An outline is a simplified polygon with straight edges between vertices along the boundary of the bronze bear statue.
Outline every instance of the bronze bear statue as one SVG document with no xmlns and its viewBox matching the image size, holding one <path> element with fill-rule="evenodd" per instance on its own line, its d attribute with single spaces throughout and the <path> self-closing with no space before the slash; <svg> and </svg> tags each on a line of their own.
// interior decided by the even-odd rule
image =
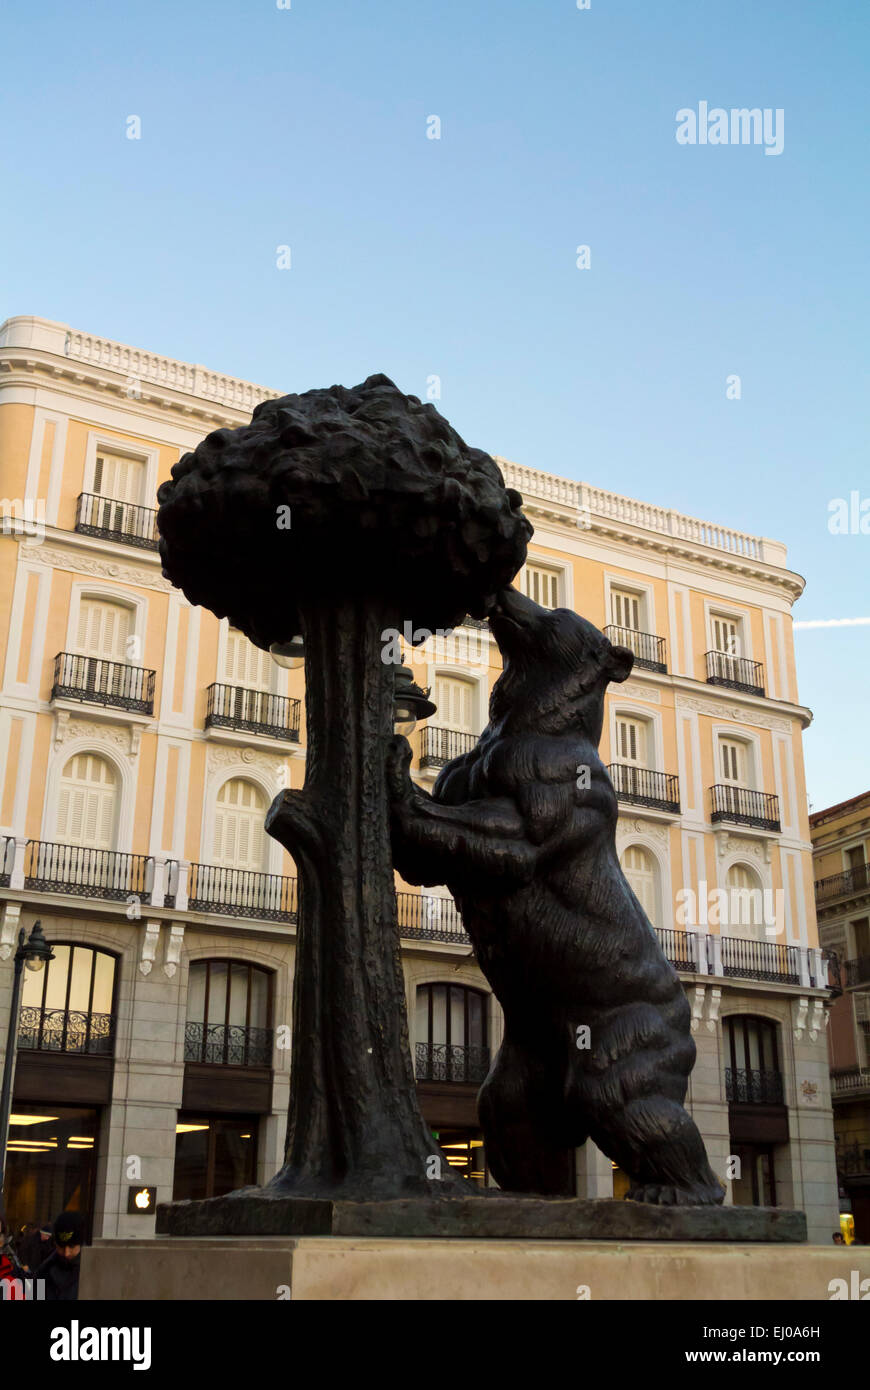
<svg viewBox="0 0 870 1390">
<path fill-rule="evenodd" d="M 566 1162 L 589 1137 L 630 1177 L 630 1199 L 661 1204 L 697 1205 L 722 1203 L 725 1191 L 710 1168 L 701 1136 L 683 1105 L 695 1053 L 686 995 L 619 863 L 615 846 L 617 798 L 598 754 L 606 686 L 629 676 L 634 657 L 570 609 L 544 609 L 512 588 L 501 591 L 488 617 L 505 666 L 491 693 L 489 724 L 473 749 L 444 766 L 430 796 L 410 779 L 411 746 L 402 736 L 392 739 L 387 759 L 394 865 L 409 884 L 446 884 L 453 894 L 480 965 L 504 1011 L 505 1036 L 478 1099 L 489 1169 L 503 1190 L 549 1195 L 566 1192 Z"/>
</svg>

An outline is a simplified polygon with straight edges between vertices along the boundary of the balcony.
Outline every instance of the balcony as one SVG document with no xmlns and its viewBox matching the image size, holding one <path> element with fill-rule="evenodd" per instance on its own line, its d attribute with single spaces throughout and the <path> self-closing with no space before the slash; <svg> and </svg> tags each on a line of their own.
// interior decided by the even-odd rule
<svg viewBox="0 0 870 1390">
<path fill-rule="evenodd" d="M 75 526 L 75 530 L 82 534 L 123 542 L 137 547 L 156 551 L 158 547 L 158 535 L 156 527 L 156 510 L 93 494 L 83 493 L 78 496 Z"/>
<path fill-rule="evenodd" d="M 0 837 L 0 888 L 9 886 L 14 865 L 16 844 L 13 836 Z"/>
<path fill-rule="evenodd" d="M 718 651 L 707 651 L 706 656 L 707 683 L 763 697 L 765 692 L 763 665 L 759 663 Z"/>
<path fill-rule="evenodd" d="M 729 784 L 718 784 L 711 787 L 711 822 L 715 823 L 724 821 L 776 832 L 780 831 L 779 805 L 777 796 Z"/>
<path fill-rule="evenodd" d="M 696 934 L 668 928 L 656 928 L 656 934 L 667 960 L 679 971 L 686 973 L 694 973 L 699 971 L 699 962 L 697 958 L 698 946 L 698 938 Z"/>
<path fill-rule="evenodd" d="M 21 1007 L 19 1018 L 18 1049 L 59 1053 L 70 1055 L 109 1056 L 113 1055 L 115 1022 L 114 1015 L 107 1014 L 30 1006 Z"/>
<path fill-rule="evenodd" d="M 208 687 L 205 727 L 232 729 L 297 742 L 299 738 L 301 704 L 299 700 L 251 689 L 214 683 Z"/>
<path fill-rule="evenodd" d="M 853 1067 L 844 1069 L 836 1069 L 831 1071 L 831 1078 L 832 1094 L 835 1099 L 852 1099 L 870 1096 L 870 1068 Z"/>
<path fill-rule="evenodd" d="M 864 955 L 845 961 L 846 987 L 852 987 L 870 984 L 870 955 Z"/>
<path fill-rule="evenodd" d="M 143 903 L 149 903 L 153 862 L 150 856 L 89 848 L 34 840 L 29 840 L 25 848 L 24 887 L 28 889 L 124 902 L 134 895 Z"/>
<path fill-rule="evenodd" d="M 725 1077 L 726 1099 L 731 1104 L 783 1105 L 784 1101 L 783 1079 L 780 1072 L 771 1070 L 737 1069 L 725 1068 Z"/>
<path fill-rule="evenodd" d="M 202 1022 L 187 1022 L 185 1026 L 184 1061 L 219 1066 L 267 1067 L 271 1065 L 273 1042 L 273 1029 L 231 1024 L 206 1024 Z"/>
<path fill-rule="evenodd" d="M 56 655 L 51 699 L 62 698 L 117 708 L 146 715 L 153 715 L 154 708 L 155 671 L 88 656 L 62 652 Z"/>
<path fill-rule="evenodd" d="M 417 1081 L 427 1081 L 480 1084 L 485 1080 L 490 1068 L 490 1055 L 488 1047 L 462 1044 L 439 1044 L 419 1041 L 416 1045 L 415 1072 Z"/>
<path fill-rule="evenodd" d="M 631 805 L 637 805 L 678 814 L 680 810 L 679 791 L 679 780 L 677 776 L 623 763 L 613 763 L 608 766 L 608 772 L 619 801 Z"/>
<path fill-rule="evenodd" d="M 720 944 L 723 976 L 797 985 L 801 983 L 800 962 L 800 948 L 771 941 L 757 941 L 724 936 L 719 938 Z"/>
<path fill-rule="evenodd" d="M 870 890 L 870 864 L 865 863 L 840 873 L 828 876 L 815 882 L 814 886 L 817 903 L 827 902 L 837 898 L 850 896 Z"/>
<path fill-rule="evenodd" d="M 292 877 L 191 862 L 188 893 L 188 906 L 190 910 L 272 921 L 295 922 L 297 915 L 297 879 Z M 177 864 L 173 861 L 170 865 L 169 888 L 165 905 L 175 906 Z"/>
<path fill-rule="evenodd" d="M 425 939 L 470 945 L 470 940 L 465 931 L 456 905 L 452 898 L 443 898 L 437 896 L 401 891 L 396 893 L 400 936 L 409 939 Z"/>
<path fill-rule="evenodd" d="M 656 635 L 614 625 L 608 625 L 602 630 L 612 644 L 627 648 L 634 654 L 635 660 L 634 667 L 661 673 L 667 673 L 666 640 Z"/>
<path fill-rule="evenodd" d="M 422 731 L 422 737 L 420 763 L 421 768 L 432 767 L 443 767 L 448 762 L 475 747 L 479 737 L 473 733 L 456 731 L 427 724 Z"/>
<path fill-rule="evenodd" d="M 843 1144 L 838 1142 L 836 1150 L 836 1161 L 838 1173 L 841 1177 L 870 1177 L 870 1133 L 849 1144 Z"/>
</svg>

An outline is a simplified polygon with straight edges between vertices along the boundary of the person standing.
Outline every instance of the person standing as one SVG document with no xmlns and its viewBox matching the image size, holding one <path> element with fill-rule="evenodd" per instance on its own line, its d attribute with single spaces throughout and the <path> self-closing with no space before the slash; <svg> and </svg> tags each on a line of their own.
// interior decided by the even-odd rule
<svg viewBox="0 0 870 1390">
<path fill-rule="evenodd" d="M 55 1249 L 39 1267 L 38 1277 L 45 1282 L 45 1301 L 77 1301 L 78 1295 L 80 1260 L 84 1229 L 84 1221 L 81 1213 L 64 1211 L 56 1219 L 53 1226 Z"/>
</svg>

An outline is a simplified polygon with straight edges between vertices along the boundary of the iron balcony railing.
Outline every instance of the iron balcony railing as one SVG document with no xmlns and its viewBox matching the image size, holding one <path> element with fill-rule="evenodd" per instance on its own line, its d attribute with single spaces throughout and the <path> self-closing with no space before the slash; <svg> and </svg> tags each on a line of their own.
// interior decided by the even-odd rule
<svg viewBox="0 0 870 1390">
<path fill-rule="evenodd" d="M 845 871 L 817 880 L 814 885 L 817 902 L 822 902 L 835 898 L 866 891 L 870 886 L 870 864 L 865 863 Z"/>
<path fill-rule="evenodd" d="M 839 1096 L 850 1093 L 870 1092 L 870 1068 L 853 1067 L 836 1069 L 831 1071 L 832 1091 L 834 1095 Z"/>
<path fill-rule="evenodd" d="M 726 821 L 779 832 L 780 828 L 779 800 L 776 795 L 729 784 L 716 784 L 711 789 L 711 822 Z"/>
<path fill-rule="evenodd" d="M 422 737 L 420 763 L 421 767 L 441 767 L 451 760 L 472 749 L 477 744 L 477 735 L 469 732 L 457 731 L 427 724 L 422 731 Z"/>
<path fill-rule="evenodd" d="M 763 664 L 718 651 L 707 651 L 706 656 L 707 683 L 761 696 L 765 694 Z"/>
<path fill-rule="evenodd" d="M 188 892 L 188 908 L 192 910 L 265 920 L 295 922 L 297 915 L 297 879 L 293 877 L 191 862 Z M 168 893 L 174 906 L 176 892 L 177 864 L 173 861 L 170 866 Z"/>
<path fill-rule="evenodd" d="M 627 804 L 638 805 L 678 813 L 680 809 L 679 790 L 679 780 L 677 776 L 625 763 L 613 763 L 608 766 L 608 772 L 619 801 Z"/>
<path fill-rule="evenodd" d="M 78 1055 L 112 1056 L 114 1048 L 115 1020 L 112 1014 L 38 1007 L 25 1005 L 21 1009 L 19 1017 L 18 1048 L 22 1049 Z"/>
<path fill-rule="evenodd" d="M 852 987 L 870 983 L 870 955 L 864 955 L 845 961 L 846 985 Z"/>
<path fill-rule="evenodd" d="M 465 932 L 459 912 L 453 899 L 402 891 L 396 893 L 397 900 L 398 918 L 401 936 L 408 939 L 425 939 L 470 944 L 469 938 Z"/>
<path fill-rule="evenodd" d="M 14 865 L 15 849 L 15 838 L 11 836 L 0 837 L 0 887 L 8 887 Z"/>
<path fill-rule="evenodd" d="M 489 624 L 487 619 L 479 619 L 466 614 L 462 625 L 478 629 L 489 630 Z"/>
<path fill-rule="evenodd" d="M 856 1139 L 853 1143 L 848 1145 L 844 1144 L 838 1145 L 835 1154 L 838 1172 L 844 1177 L 863 1176 L 870 1176 L 870 1134 L 866 1134 L 861 1140 Z"/>
<path fill-rule="evenodd" d="M 816 982 L 819 987 L 831 989 L 833 997 L 841 995 L 843 990 L 839 957 L 835 950 L 823 948 L 821 952 L 822 960 L 823 978 Z"/>
<path fill-rule="evenodd" d="M 640 668 L 662 673 L 667 673 L 666 643 L 664 638 L 655 635 L 616 625 L 608 625 L 602 630 L 612 644 L 628 648 L 635 656 L 634 666 Z"/>
<path fill-rule="evenodd" d="M 489 1047 L 481 1045 L 449 1044 L 418 1042 L 416 1046 L 415 1071 L 417 1081 L 440 1081 L 458 1083 L 483 1083 L 489 1071 L 490 1061 Z"/>
<path fill-rule="evenodd" d="M 93 657 L 64 652 L 55 657 L 54 676 L 51 698 L 64 698 L 115 707 L 148 715 L 154 714 L 155 671 Z"/>
<path fill-rule="evenodd" d="M 656 933 L 663 951 L 669 962 L 679 971 L 693 973 L 699 971 L 699 963 L 697 957 L 697 937 L 675 929 L 665 928 L 656 928 Z"/>
<path fill-rule="evenodd" d="M 25 848 L 24 883 L 25 888 L 119 901 L 135 896 L 142 903 L 150 903 L 153 868 L 153 860 L 150 856 L 33 840 L 29 840 Z"/>
<path fill-rule="evenodd" d="M 111 540 L 117 540 L 140 548 L 158 550 L 158 535 L 156 525 L 156 510 L 89 493 L 83 493 L 78 496 L 75 526 L 76 532 Z"/>
<path fill-rule="evenodd" d="M 185 1026 L 184 1061 L 224 1066 L 268 1067 L 271 1063 L 273 1042 L 273 1029 L 232 1024 L 206 1024 L 202 1022 L 187 1022 Z"/>
<path fill-rule="evenodd" d="M 301 701 L 295 699 L 252 689 L 215 683 L 207 687 L 207 704 L 205 727 L 221 727 L 267 735 L 275 738 L 299 742 Z"/>
<path fill-rule="evenodd" d="M 778 1071 L 770 1070 L 739 1069 L 725 1068 L 726 1098 L 729 1103 L 750 1104 L 782 1105 L 784 1095 L 782 1074 Z"/>
<path fill-rule="evenodd" d="M 720 940 L 723 975 L 762 981 L 795 984 L 800 984 L 800 948 L 771 941 L 766 942 L 723 936 Z"/>
</svg>

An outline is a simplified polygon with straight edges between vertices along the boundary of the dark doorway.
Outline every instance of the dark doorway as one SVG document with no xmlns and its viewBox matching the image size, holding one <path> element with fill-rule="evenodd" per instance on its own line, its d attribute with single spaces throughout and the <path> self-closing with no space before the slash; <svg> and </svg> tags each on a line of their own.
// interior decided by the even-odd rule
<svg viewBox="0 0 870 1390">
<path fill-rule="evenodd" d="M 90 1242 L 93 1228 L 93 1210 L 100 1113 L 98 1109 L 55 1105 L 26 1105 L 15 1101 L 9 1131 L 4 1192 L 8 1220 L 14 1230 L 26 1222 L 51 1222 L 63 1209 L 83 1212 L 85 1219 L 85 1239 Z"/>
<path fill-rule="evenodd" d="M 255 1183 L 258 1117 L 232 1116 L 227 1117 L 203 1116 L 181 1113 L 177 1121 L 173 1200 L 200 1199 L 223 1195 L 238 1188 Z"/>
</svg>

